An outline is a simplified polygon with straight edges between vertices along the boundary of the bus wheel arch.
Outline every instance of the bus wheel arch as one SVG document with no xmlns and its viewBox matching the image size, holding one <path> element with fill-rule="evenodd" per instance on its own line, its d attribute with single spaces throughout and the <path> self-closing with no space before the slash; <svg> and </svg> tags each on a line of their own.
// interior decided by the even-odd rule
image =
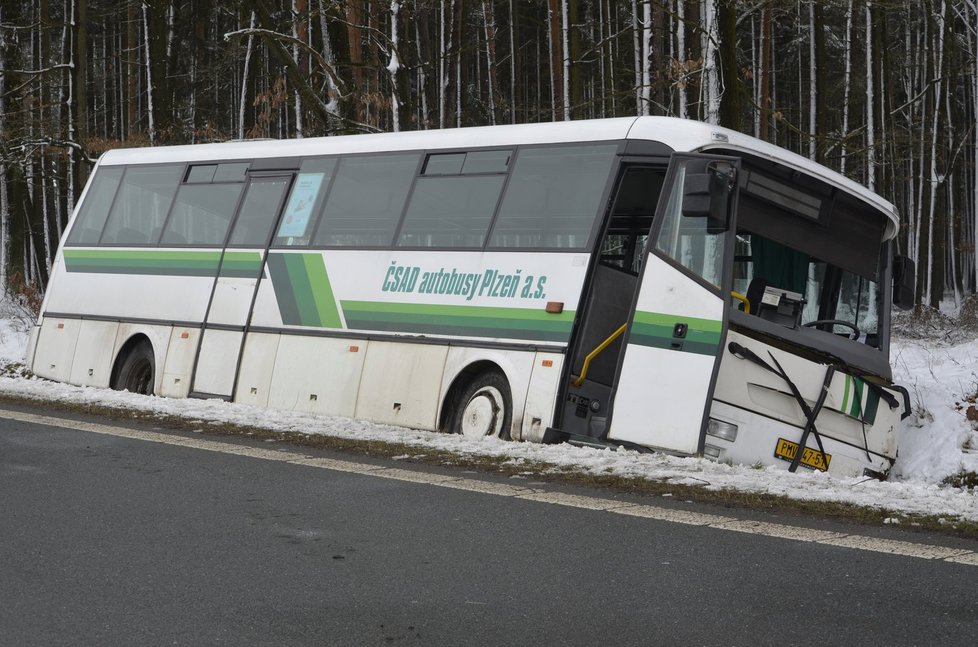
<svg viewBox="0 0 978 647">
<path fill-rule="evenodd" d="M 513 415 L 513 402 L 510 384 L 504 372 L 495 362 L 481 361 L 469 365 L 456 376 L 446 395 L 438 426 L 441 431 L 475 437 L 493 436 L 510 441 Z"/>
<path fill-rule="evenodd" d="M 111 374 L 110 387 L 116 390 L 125 390 L 146 395 L 153 395 L 155 390 L 156 364 L 153 346 L 149 338 L 143 334 L 136 334 L 129 338 L 120 349 L 116 357 Z"/>
</svg>

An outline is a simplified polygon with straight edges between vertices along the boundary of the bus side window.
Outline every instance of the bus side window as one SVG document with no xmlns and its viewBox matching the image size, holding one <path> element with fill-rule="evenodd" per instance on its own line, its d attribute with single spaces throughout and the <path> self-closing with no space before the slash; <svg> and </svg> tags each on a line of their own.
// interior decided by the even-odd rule
<svg viewBox="0 0 978 647">
<path fill-rule="evenodd" d="M 588 246 L 617 152 L 617 144 L 596 144 L 519 149 L 488 246 L 499 248 L 545 248 L 582 249 Z"/>
<path fill-rule="evenodd" d="M 182 186 L 174 203 L 173 209 L 162 236 L 161 244 L 179 245 L 183 244 L 213 246 L 219 246 L 223 243 L 241 191 L 243 184 L 194 184 Z"/>
<path fill-rule="evenodd" d="M 67 245 L 94 245 L 98 243 L 110 209 L 124 171 L 124 167 L 101 167 L 96 173 L 84 201 L 79 208 L 79 212 L 67 241 Z"/>
<path fill-rule="evenodd" d="M 332 179 L 338 158 L 308 158 L 302 162 L 299 173 L 294 182 L 273 242 L 273 246 L 304 246 L 308 245 Z"/>
<path fill-rule="evenodd" d="M 411 198 L 398 241 L 398 246 L 473 248 L 482 247 L 505 180 L 504 175 L 480 175 L 474 176 L 419 177 Z"/>
<path fill-rule="evenodd" d="M 640 273 L 645 244 L 652 225 L 654 215 L 665 177 L 665 169 L 661 167 L 633 166 L 626 169 L 620 180 L 604 240 L 601 244 L 599 262 L 636 275 Z"/>
<path fill-rule="evenodd" d="M 418 170 L 419 154 L 384 154 L 341 158 L 319 225 L 313 239 L 314 245 L 384 247 L 392 243 L 396 226 L 402 213 L 408 193 Z"/>
<path fill-rule="evenodd" d="M 152 232 L 161 231 L 183 173 L 183 164 L 155 166 L 134 166 L 128 167 L 120 186 L 102 236 L 102 241 L 107 243 L 112 241 L 116 244 L 139 245 L 155 243 L 151 238 Z"/>
</svg>

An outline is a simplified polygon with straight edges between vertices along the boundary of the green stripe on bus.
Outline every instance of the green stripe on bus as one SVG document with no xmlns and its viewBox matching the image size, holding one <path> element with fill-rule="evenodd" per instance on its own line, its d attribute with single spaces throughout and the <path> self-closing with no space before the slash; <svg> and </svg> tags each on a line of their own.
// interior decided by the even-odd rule
<svg viewBox="0 0 978 647">
<path fill-rule="evenodd" d="M 843 412 L 847 411 L 848 404 L 850 395 L 851 376 L 845 374 L 844 379 L 844 390 L 842 403 L 840 409 Z"/>
<path fill-rule="evenodd" d="M 871 425 L 875 424 L 875 421 L 878 410 L 880 399 L 880 394 L 878 389 L 872 388 L 869 391 L 863 417 L 863 421 L 867 424 Z"/>
<path fill-rule="evenodd" d="M 257 278 L 261 272 L 262 262 L 261 254 L 256 252 L 232 251 L 225 251 L 223 261 L 221 267 L 220 276 L 225 277 L 250 278 Z"/>
<path fill-rule="evenodd" d="M 280 315 L 284 324 L 289 325 L 297 325 L 300 319 L 294 291 L 286 264 L 286 254 L 268 254 L 267 265 Z"/>
<path fill-rule="evenodd" d="M 629 336 L 629 343 L 655 348 L 668 349 L 707 355 L 715 355 L 719 346 L 722 330 L 722 321 L 641 311 L 635 311 Z M 687 330 L 685 336 L 681 338 L 674 337 L 675 326 L 679 323 L 686 324 Z M 682 344 L 678 348 L 673 344 Z"/>
<path fill-rule="evenodd" d="M 368 330 L 397 331 L 410 333 L 519 339 L 566 342 L 570 335 L 574 317 L 574 311 L 565 311 L 559 314 L 546 313 L 544 309 L 493 307 L 489 306 L 443 305 L 354 301 L 342 301 L 341 305 L 348 328 Z"/>
<path fill-rule="evenodd" d="M 214 276 L 220 263 L 222 251 L 102 250 L 83 250 L 65 249 L 63 255 L 67 272 L 177 276 L 195 276 L 210 277 Z M 256 252 L 228 252 L 227 273 L 223 271 L 221 275 L 253 277 L 257 276 L 261 266 L 261 255 Z"/>
<path fill-rule="evenodd" d="M 302 255 L 294 254 L 284 254 L 285 264 L 296 305 L 299 317 L 299 321 L 283 322 L 287 324 L 295 324 L 307 326 L 318 326 L 319 322 L 312 293 L 312 288 Z"/>
<path fill-rule="evenodd" d="M 318 317 L 321 326 L 329 328 L 341 328 L 342 325 L 329 279 L 322 255 L 318 254 L 303 255 L 306 275 L 310 278 L 311 294 Z"/>
<path fill-rule="evenodd" d="M 324 262 L 321 254 L 273 254 L 269 254 L 268 267 L 283 324 L 331 328 L 342 328 L 342 324 Z"/>
<path fill-rule="evenodd" d="M 854 389 L 852 401 L 848 413 L 851 417 L 861 418 L 862 408 L 863 386 L 863 381 L 857 378 L 852 379 Z"/>
<path fill-rule="evenodd" d="M 879 407 L 880 395 L 878 390 L 867 385 L 864 380 L 846 375 L 846 387 L 842 405 L 840 410 L 850 416 L 870 425 L 874 424 Z M 851 403 L 849 399 L 849 388 L 850 380 L 853 386 Z M 866 401 L 864 406 L 863 401 L 864 396 Z"/>
</svg>

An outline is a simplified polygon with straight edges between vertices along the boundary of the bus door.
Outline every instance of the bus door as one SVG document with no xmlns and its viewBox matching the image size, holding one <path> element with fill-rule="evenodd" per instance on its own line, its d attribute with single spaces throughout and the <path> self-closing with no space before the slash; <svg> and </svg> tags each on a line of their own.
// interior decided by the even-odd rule
<svg viewBox="0 0 978 647">
<path fill-rule="evenodd" d="M 685 454 L 699 453 L 725 337 L 733 258 L 739 159 L 677 153 L 672 160 L 644 255 L 637 293 L 628 319 L 607 434 L 607 439 Z"/>
<path fill-rule="evenodd" d="M 607 415 L 623 345 L 624 333 L 637 291 L 644 251 L 667 172 L 668 158 L 659 156 L 653 160 L 635 159 L 623 163 L 586 286 L 578 322 L 569 350 L 567 366 L 570 374 L 562 407 L 557 413 L 556 427 L 561 434 L 582 441 L 586 438 L 602 438 L 606 435 Z"/>
<path fill-rule="evenodd" d="M 232 399 L 245 338 L 250 322 L 252 309 L 262 277 L 272 236 L 281 217 L 285 200 L 293 181 L 293 174 L 280 172 L 250 175 L 247 190 L 234 219 L 224 249 L 201 332 L 201 340 L 196 358 L 190 395 L 194 397 L 216 397 Z"/>
</svg>

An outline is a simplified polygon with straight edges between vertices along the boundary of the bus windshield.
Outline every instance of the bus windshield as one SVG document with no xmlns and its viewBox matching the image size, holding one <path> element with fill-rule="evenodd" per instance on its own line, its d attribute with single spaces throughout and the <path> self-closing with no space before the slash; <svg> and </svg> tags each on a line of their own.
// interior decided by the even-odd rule
<svg viewBox="0 0 978 647">
<path fill-rule="evenodd" d="M 742 231 L 737 236 L 735 260 L 734 291 L 747 295 L 751 313 L 769 319 L 763 299 L 764 293 L 779 290 L 798 305 L 796 319 L 780 321 L 789 327 L 809 327 L 875 347 L 880 347 L 880 294 L 875 277 L 865 277 L 753 233 Z"/>
</svg>

